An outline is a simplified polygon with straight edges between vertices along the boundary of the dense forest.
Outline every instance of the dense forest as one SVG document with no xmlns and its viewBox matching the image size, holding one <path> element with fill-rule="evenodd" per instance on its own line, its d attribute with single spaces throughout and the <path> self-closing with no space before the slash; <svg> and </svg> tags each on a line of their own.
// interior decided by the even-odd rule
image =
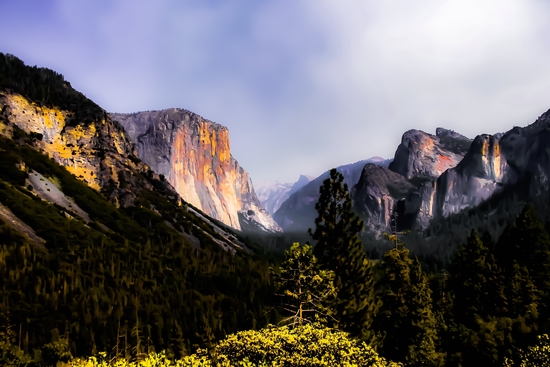
<svg viewBox="0 0 550 367">
<path fill-rule="evenodd" d="M 218 244 L 224 238 L 190 206 L 163 194 L 166 184 L 145 172 L 138 174 L 155 189 L 140 191 L 133 206 L 119 207 L 33 147 L 35 136 L 13 127 L 12 137 L 0 136 L 0 209 L 5 208 L 33 229 L 45 243 L 37 243 L 0 218 L 0 365 L 49 366 L 61 361 L 70 365 L 107 366 L 110 361 L 146 361 L 144 365 L 219 366 L 320 366 L 324 365 L 397 366 L 541 365 L 548 363 L 550 316 L 550 237 L 538 213 L 546 220 L 547 197 L 528 204 L 518 192 L 500 199 L 509 210 L 496 220 L 483 215 L 498 203 L 488 203 L 477 212 L 464 212 L 430 227 L 431 233 L 448 233 L 435 243 L 417 234 L 387 234 L 386 240 L 369 243 L 362 232 L 363 224 L 353 212 L 350 196 L 342 176 L 333 170 L 321 188 L 315 225 L 299 244 L 286 237 L 265 239 L 226 229 L 246 247 L 227 250 Z M 0 87 L 23 94 L 36 103 L 81 111 L 73 116 L 76 123 L 104 117 L 104 111 L 80 93 L 73 90 L 60 74 L 41 68 L 29 68 L 13 56 L 0 54 Z M 49 179 L 91 217 L 89 223 L 70 210 L 41 199 L 27 182 L 34 171 Z M 463 242 L 456 244 L 449 234 L 459 227 Z M 428 251 L 418 253 L 424 240 Z M 189 240 L 189 235 L 199 240 L 198 244 Z"/>
</svg>

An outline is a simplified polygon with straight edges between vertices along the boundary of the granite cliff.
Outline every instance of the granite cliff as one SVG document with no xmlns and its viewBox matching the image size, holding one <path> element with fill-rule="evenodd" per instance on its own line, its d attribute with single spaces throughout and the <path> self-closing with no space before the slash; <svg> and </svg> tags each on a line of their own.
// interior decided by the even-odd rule
<svg viewBox="0 0 550 367">
<path fill-rule="evenodd" d="M 0 105 L 4 122 L 0 124 L 0 134 L 11 137 L 15 127 L 34 136 L 33 145 L 96 190 L 104 192 L 115 204 L 125 206 L 132 205 L 139 190 L 153 188 L 145 181 L 135 179 L 135 172 L 148 172 L 148 167 L 136 158 L 131 143 L 121 127 L 112 121 L 106 113 L 98 107 L 84 120 L 78 119 L 74 111 L 57 107 L 47 107 L 33 102 L 23 95 L 4 88 L 0 93 Z M 174 190 L 173 197 L 177 196 Z"/>
<path fill-rule="evenodd" d="M 464 159 L 455 167 L 448 170 L 438 178 L 436 186 L 435 202 L 433 203 L 435 216 L 445 217 L 457 213 L 466 208 L 474 207 L 486 200 L 508 188 L 521 183 L 521 190 L 527 200 L 534 200 L 549 191 L 550 164 L 550 112 L 545 112 L 535 123 L 523 128 L 516 127 L 504 134 L 499 134 L 494 136 L 485 134 L 477 136 Z"/>
<path fill-rule="evenodd" d="M 256 195 L 251 179 L 248 174 L 231 155 L 228 128 L 205 119 L 187 110 L 174 108 L 166 110 L 123 114 L 111 113 L 111 118 L 120 123 L 136 146 L 138 156 L 156 172 L 164 177 L 172 184 L 183 199 L 212 217 L 236 229 L 260 230 L 264 232 L 281 232 L 280 228 L 262 206 Z"/>
<path fill-rule="evenodd" d="M 398 201 L 403 200 L 414 187 L 408 179 L 390 170 L 386 167 L 369 163 L 364 166 L 358 182 L 351 190 L 351 196 L 353 200 L 355 212 L 365 221 L 365 227 L 371 231 L 378 233 L 386 231 L 393 226 L 392 219 L 392 215 L 397 205 Z"/>
<path fill-rule="evenodd" d="M 435 136 L 418 130 L 410 130 L 404 133 L 401 142 L 396 151 L 394 159 L 388 168 L 411 181 L 413 186 L 404 198 L 400 199 L 399 206 L 395 206 L 392 210 L 398 214 L 398 225 L 402 228 L 425 228 L 434 217 L 434 202 L 438 178 L 446 171 L 458 165 L 462 160 L 470 147 L 472 140 L 451 130 L 437 127 Z"/>
</svg>

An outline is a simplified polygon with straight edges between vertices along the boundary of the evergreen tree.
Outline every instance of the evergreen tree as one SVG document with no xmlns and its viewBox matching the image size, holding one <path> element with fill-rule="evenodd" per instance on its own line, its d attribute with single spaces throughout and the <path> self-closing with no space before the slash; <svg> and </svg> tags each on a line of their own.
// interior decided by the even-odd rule
<svg viewBox="0 0 550 367">
<path fill-rule="evenodd" d="M 294 243 L 289 250 L 285 251 L 284 260 L 279 269 L 279 273 L 272 270 L 272 275 L 276 289 L 281 295 L 287 297 L 284 306 L 284 310 L 291 313 L 291 316 L 283 320 L 284 323 L 288 322 L 292 325 L 301 324 L 308 322 L 318 321 L 323 322 L 327 317 L 331 317 L 330 312 L 324 305 L 328 299 L 333 298 L 335 294 L 335 290 L 333 282 L 334 276 L 334 272 L 327 270 L 319 270 L 317 267 L 317 259 L 313 254 L 312 247 L 307 244 L 302 246 L 298 243 Z"/>
<path fill-rule="evenodd" d="M 493 243 L 485 234 L 483 242 L 473 230 L 466 243 L 456 254 L 448 268 L 450 277 L 448 284 L 453 297 L 452 314 L 447 343 L 450 355 L 465 364 L 482 363 L 489 365 L 501 365 L 506 358 L 514 358 L 519 348 L 524 346 L 533 339 L 538 315 L 538 296 L 528 270 L 510 257 L 510 263 L 503 261 L 507 268 L 501 268 L 489 248 Z"/>
<path fill-rule="evenodd" d="M 543 224 L 531 205 L 526 205 L 517 219 L 515 225 L 509 225 L 500 237 L 495 250 L 495 254 L 500 266 L 509 274 L 508 278 L 514 278 L 513 273 L 519 271 L 528 272 L 533 283 L 533 285 L 538 291 L 538 296 L 540 299 L 541 316 L 543 325 L 547 328 L 550 317 L 550 281 L 547 276 L 550 272 L 550 237 L 545 229 Z"/>
<path fill-rule="evenodd" d="M 444 362 L 444 354 L 438 351 L 437 321 L 432 308 L 432 294 L 427 277 L 421 267 L 420 263 L 417 259 L 413 260 L 409 257 L 409 250 L 399 243 L 395 248 L 390 249 L 384 256 L 382 264 L 383 275 L 379 284 L 382 289 L 382 307 L 377 318 L 376 326 L 384 335 L 382 346 L 383 355 L 388 356 L 409 366 L 442 366 Z"/>
<path fill-rule="evenodd" d="M 454 256 L 448 268 L 449 276 L 448 286 L 453 294 L 453 312 L 456 322 L 472 327 L 475 323 L 475 314 L 484 317 L 491 315 L 503 315 L 506 307 L 506 301 L 504 287 L 504 279 L 493 255 L 487 246 L 482 241 L 474 229 L 465 244 Z"/>
<path fill-rule="evenodd" d="M 319 262 L 320 268 L 334 271 L 337 296 L 329 305 L 337 322 L 337 327 L 348 332 L 353 336 L 374 344 L 375 336 L 371 329 L 372 322 L 379 306 L 374 294 L 374 282 L 372 266 L 365 255 L 362 243 L 358 235 L 363 228 L 363 223 L 352 210 L 352 202 L 348 191 L 347 184 L 343 184 L 343 176 L 332 168 L 329 178 L 324 181 L 321 187 L 319 200 L 315 207 L 318 213 L 315 231 L 309 229 L 308 233 L 316 243 L 314 252 Z"/>
</svg>

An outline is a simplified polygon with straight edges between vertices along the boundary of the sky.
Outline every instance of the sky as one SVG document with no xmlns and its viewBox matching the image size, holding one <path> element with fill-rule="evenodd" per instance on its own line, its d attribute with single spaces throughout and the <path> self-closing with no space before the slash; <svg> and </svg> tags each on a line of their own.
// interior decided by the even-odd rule
<svg viewBox="0 0 550 367">
<path fill-rule="evenodd" d="M 33 0 L 0 0 L 0 52 L 15 54 L 27 64 L 47 67 L 63 74 L 72 86 L 110 112 L 133 112 L 177 107 L 189 110 L 229 128 L 232 154 L 250 174 L 254 182 L 271 179 L 294 183 L 301 173 L 316 176 L 333 167 L 377 156 L 392 158 L 404 132 L 410 129 L 418 129 L 434 134 L 437 127 L 446 127 L 472 138 L 479 134 L 502 132 L 531 123 L 550 107 L 550 12 L 550 2 L 543 0 L 384 0 Z"/>
</svg>

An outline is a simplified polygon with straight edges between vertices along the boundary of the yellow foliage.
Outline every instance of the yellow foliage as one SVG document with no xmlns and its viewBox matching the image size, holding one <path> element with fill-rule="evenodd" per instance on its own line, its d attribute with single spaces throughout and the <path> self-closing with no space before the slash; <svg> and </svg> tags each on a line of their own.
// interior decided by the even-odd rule
<svg viewBox="0 0 550 367">
<path fill-rule="evenodd" d="M 284 327 L 270 327 L 257 331 L 245 331 L 234 334 L 223 340 L 210 351 L 198 350 L 196 354 L 174 361 L 169 360 L 164 352 L 149 354 L 145 360 L 137 362 L 128 362 L 124 360 L 106 361 L 106 354 L 101 352 L 99 358 L 91 357 L 86 360 L 76 360 L 63 364 L 59 364 L 58 367 L 231 367 L 235 366 L 250 367 L 317 367 L 325 366 L 338 367 L 402 367 L 402 364 L 388 361 L 381 357 L 368 345 L 349 339 L 346 333 L 328 328 L 318 328 L 308 324 L 294 328 Z"/>
</svg>

